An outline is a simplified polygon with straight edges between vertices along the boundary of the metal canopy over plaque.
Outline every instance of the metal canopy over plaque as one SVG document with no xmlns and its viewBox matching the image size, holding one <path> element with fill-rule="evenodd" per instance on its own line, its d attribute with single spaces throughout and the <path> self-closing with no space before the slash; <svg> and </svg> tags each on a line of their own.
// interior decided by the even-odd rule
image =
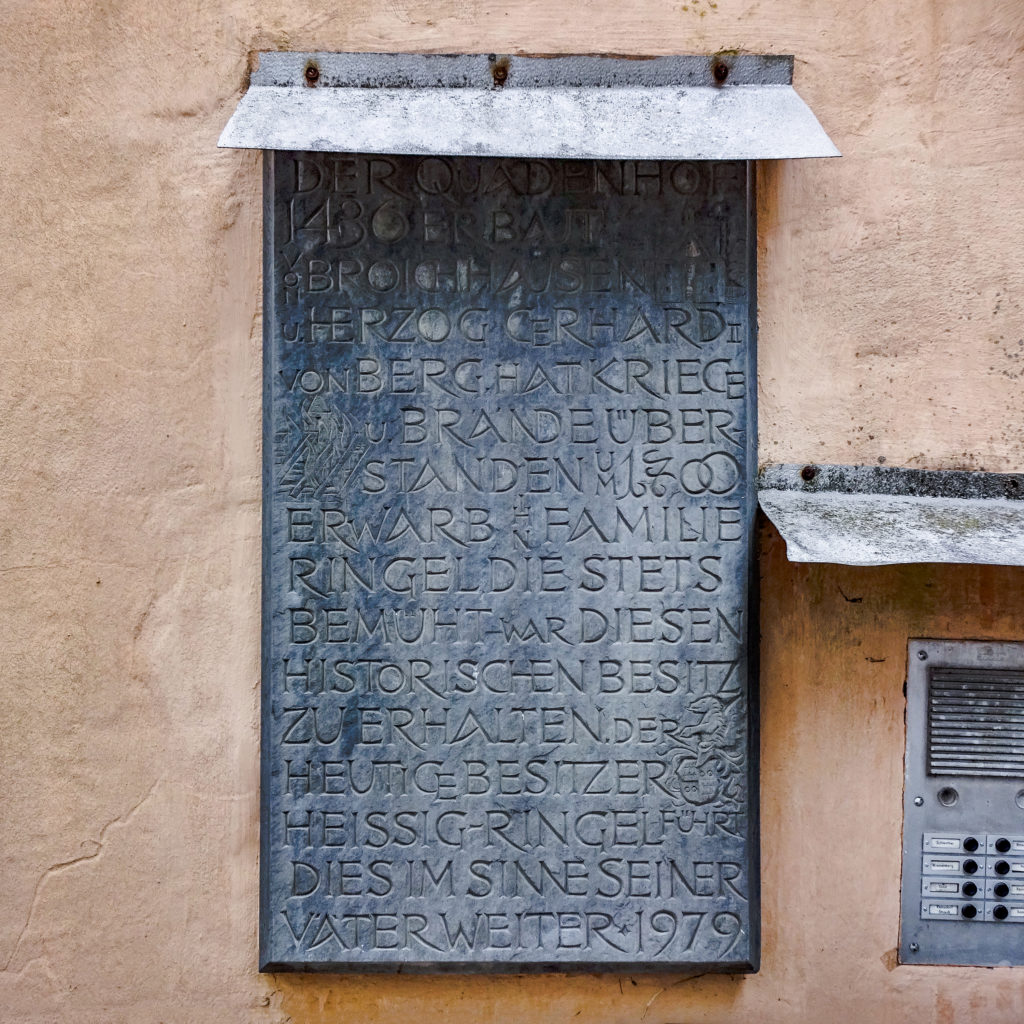
<svg viewBox="0 0 1024 1024">
<path fill-rule="evenodd" d="M 759 934 L 752 570 L 755 463 L 752 166 L 741 162 L 566 161 L 268 153 L 266 165 L 261 966 L 270 970 L 757 969 Z"/>
</svg>

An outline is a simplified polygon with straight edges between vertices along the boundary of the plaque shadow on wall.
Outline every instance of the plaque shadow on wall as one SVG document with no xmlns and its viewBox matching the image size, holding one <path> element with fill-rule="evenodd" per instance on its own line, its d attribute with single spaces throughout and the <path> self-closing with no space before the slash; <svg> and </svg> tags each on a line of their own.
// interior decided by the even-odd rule
<svg viewBox="0 0 1024 1024">
<path fill-rule="evenodd" d="M 756 396 L 754 162 L 643 153 L 625 158 L 409 153 L 338 152 L 322 138 L 265 154 L 263 680 L 260 969 L 318 971 L 756 971 L 759 958 L 755 538 Z M 586 75 L 635 73 L 635 62 L 590 61 L 551 87 L 552 110 L 598 93 Z M 714 90 L 715 65 L 704 58 L 679 59 L 646 75 L 703 75 L 691 91 Z M 343 92 L 353 68 L 319 57 L 313 65 Z M 493 61 L 463 60 L 494 94 Z M 301 54 L 287 56 L 285 72 L 310 78 Z M 529 62 L 521 61 L 523 92 L 537 92 Z M 436 102 L 473 85 L 434 88 Z M 277 99 L 300 105 L 327 89 Z M 533 61 L 556 80 L 558 61 Z"/>
</svg>

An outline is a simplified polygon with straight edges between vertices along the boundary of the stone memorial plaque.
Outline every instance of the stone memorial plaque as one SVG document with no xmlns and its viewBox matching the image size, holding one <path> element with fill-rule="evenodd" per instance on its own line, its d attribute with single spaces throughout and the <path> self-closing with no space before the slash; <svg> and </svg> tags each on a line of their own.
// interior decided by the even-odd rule
<svg viewBox="0 0 1024 1024">
<path fill-rule="evenodd" d="M 753 658 L 754 278 L 750 168 L 738 163 L 549 161 L 276 153 L 266 159 L 261 965 L 265 970 L 757 969 L 759 923 Z"/>
</svg>

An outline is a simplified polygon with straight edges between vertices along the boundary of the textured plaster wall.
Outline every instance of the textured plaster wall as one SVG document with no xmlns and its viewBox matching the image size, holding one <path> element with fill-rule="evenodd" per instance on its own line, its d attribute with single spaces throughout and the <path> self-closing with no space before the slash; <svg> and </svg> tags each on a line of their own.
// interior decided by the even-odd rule
<svg viewBox="0 0 1024 1024">
<path fill-rule="evenodd" d="M 313 978 L 255 974 L 258 726 L 260 179 L 258 155 L 216 150 L 215 140 L 244 86 L 252 51 L 271 48 L 658 53 L 726 49 L 797 54 L 796 83 L 846 157 L 760 168 L 761 458 L 776 461 L 847 461 L 944 468 L 1024 469 L 1024 262 L 1019 258 L 1024 212 L 1024 6 L 1017 0 L 579 2 L 402 0 L 337 4 L 8 1 L 0 6 L 0 100 L 4 137 L 0 194 L 0 456 L 4 485 L 0 494 L 0 1020 L 108 1024 L 353 1021 L 360 1024 L 545 1022 L 898 1021 L 1019 1021 L 1024 1015 L 1024 971 L 896 967 L 904 666 L 907 636 L 1024 637 L 1024 574 L 1021 570 L 932 566 L 859 570 L 787 564 L 780 540 L 766 528 L 762 617 L 764 965 L 760 976 L 744 978 Z"/>
</svg>

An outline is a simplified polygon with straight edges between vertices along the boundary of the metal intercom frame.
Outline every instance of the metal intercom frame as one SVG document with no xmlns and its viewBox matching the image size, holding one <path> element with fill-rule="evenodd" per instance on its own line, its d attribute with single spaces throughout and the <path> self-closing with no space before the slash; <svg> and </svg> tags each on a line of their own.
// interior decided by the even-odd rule
<svg viewBox="0 0 1024 1024">
<path fill-rule="evenodd" d="M 1024 964 L 1024 926 L 1024 895 L 1024 642 L 910 640 L 908 653 L 906 727 L 907 733 L 899 958 L 901 963 L 1000 966 Z"/>
</svg>

